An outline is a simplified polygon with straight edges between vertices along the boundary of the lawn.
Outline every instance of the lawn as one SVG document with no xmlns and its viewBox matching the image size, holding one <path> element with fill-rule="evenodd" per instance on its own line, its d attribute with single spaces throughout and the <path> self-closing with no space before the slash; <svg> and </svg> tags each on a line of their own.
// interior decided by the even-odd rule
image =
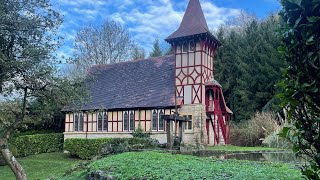
<svg viewBox="0 0 320 180">
<path fill-rule="evenodd" d="M 265 163 L 250 161 L 226 160 L 220 160 L 209 158 L 203 158 L 185 155 L 174 155 L 167 153 L 154 152 L 150 151 L 148 152 L 130 152 L 107 157 L 96 161 L 89 165 L 90 171 L 101 170 L 105 171 L 109 175 L 116 179 L 301 179 L 301 174 L 299 170 L 288 164 L 279 164 Z M 67 179 L 84 179 L 87 169 L 83 170 L 77 171 L 65 178 Z"/>
<path fill-rule="evenodd" d="M 265 147 L 247 147 L 235 146 L 229 145 L 227 146 L 214 146 L 208 147 L 208 150 L 225 151 L 237 151 L 242 152 L 259 151 L 275 151 L 284 150 L 282 149 L 273 148 Z"/>
<path fill-rule="evenodd" d="M 57 177 L 62 176 L 65 172 L 66 170 L 70 169 L 73 165 L 78 163 L 82 161 L 82 160 L 71 158 L 66 154 L 62 153 L 49 153 L 45 154 L 42 154 L 30 156 L 23 158 L 18 158 L 18 161 L 21 163 L 25 170 L 28 176 L 28 179 L 45 179 L 49 177 Z M 8 166 L 0 166 L 0 179 L 7 180 L 14 180 L 15 178 Z"/>
</svg>

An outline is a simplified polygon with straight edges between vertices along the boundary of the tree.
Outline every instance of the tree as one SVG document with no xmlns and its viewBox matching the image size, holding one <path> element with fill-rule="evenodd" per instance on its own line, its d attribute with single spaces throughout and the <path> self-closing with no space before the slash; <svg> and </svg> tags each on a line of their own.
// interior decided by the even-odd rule
<svg viewBox="0 0 320 180">
<path fill-rule="evenodd" d="M 283 81 L 279 84 L 282 88 L 282 92 L 279 96 L 284 107 L 288 109 L 288 119 L 292 121 L 292 126 L 284 128 L 281 135 L 288 138 L 293 144 L 293 151 L 301 155 L 308 156 L 311 164 L 303 169 L 303 173 L 307 178 L 314 179 L 320 179 L 320 53 L 320 2 L 313 0 L 282 0 L 281 3 L 283 7 L 280 14 L 286 23 L 283 29 L 283 41 L 279 51 L 283 53 L 283 57 L 288 64 L 284 76 Z"/>
<path fill-rule="evenodd" d="M 281 42 L 278 31 L 279 31 L 280 24 L 278 16 L 270 16 L 265 20 L 259 21 L 252 16 L 241 15 L 241 17 L 247 17 L 246 19 L 242 19 L 242 22 L 237 21 L 237 26 L 224 26 L 219 29 L 216 35 L 223 45 L 223 47 L 218 49 L 215 62 L 215 78 L 222 84 L 227 105 L 229 106 L 234 113 L 232 120 L 238 122 L 249 119 L 256 111 L 260 111 L 266 109 L 275 108 L 273 105 L 276 101 L 274 85 L 281 80 L 281 71 L 285 65 L 284 61 L 280 61 L 280 55 L 277 50 L 277 48 Z"/>
<path fill-rule="evenodd" d="M 159 57 L 163 55 L 162 51 L 160 47 L 160 44 L 159 39 L 155 39 L 155 40 L 153 44 L 153 48 L 151 52 L 150 53 L 150 57 Z"/>
<path fill-rule="evenodd" d="M 145 57 L 145 53 L 144 49 L 139 47 L 139 46 L 135 44 L 133 47 L 131 58 L 133 60 L 144 59 Z"/>
<path fill-rule="evenodd" d="M 57 84 L 55 73 L 55 68 L 52 64 L 53 57 L 52 52 L 59 46 L 59 39 L 55 39 L 57 30 L 62 21 L 61 17 L 56 11 L 51 8 L 49 0 L 32 0 L 26 1 L 0 0 L 0 78 L 1 96 L 6 97 L 1 99 L 0 148 L 1 154 L 12 171 L 15 175 L 16 179 L 26 179 L 26 175 L 22 167 L 13 156 L 8 146 L 8 141 L 17 128 L 21 127 L 30 114 L 28 110 L 29 103 L 33 100 L 46 94 L 53 91 Z"/>
<path fill-rule="evenodd" d="M 136 56 L 136 54 L 132 55 L 132 50 L 136 50 L 141 51 L 137 45 L 135 45 L 128 32 L 122 25 L 114 21 L 106 20 L 103 25 L 99 26 L 87 26 L 82 28 L 77 34 L 75 39 L 74 50 L 74 55 L 73 64 L 75 65 L 74 69 L 79 75 L 84 75 L 89 68 L 94 65 L 99 64 L 110 64 L 130 60 L 131 56 Z M 143 53 L 139 52 L 138 56 L 141 56 Z"/>
</svg>

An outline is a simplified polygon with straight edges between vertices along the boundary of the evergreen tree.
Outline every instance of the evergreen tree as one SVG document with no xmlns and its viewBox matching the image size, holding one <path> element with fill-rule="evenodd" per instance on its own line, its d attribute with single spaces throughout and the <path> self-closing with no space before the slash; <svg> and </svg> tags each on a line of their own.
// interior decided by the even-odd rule
<svg viewBox="0 0 320 180">
<path fill-rule="evenodd" d="M 259 21 L 254 18 L 250 18 L 250 21 L 246 21 L 246 23 L 240 23 L 242 27 L 222 27 L 218 30 L 217 35 L 218 39 L 222 42 L 223 47 L 218 50 L 215 63 L 215 78 L 222 84 L 226 101 L 234 113 L 232 118 L 237 122 L 248 119 L 255 111 L 259 111 L 266 109 L 274 108 L 273 103 L 276 99 L 274 85 L 278 82 L 281 77 L 281 72 L 284 66 L 284 61 L 280 61 L 280 55 L 276 49 L 280 45 L 281 41 L 278 34 L 280 23 L 276 16 L 270 16 L 269 18 L 263 21 Z"/>
<path fill-rule="evenodd" d="M 159 39 L 156 39 L 153 44 L 153 48 L 150 54 L 150 57 L 159 57 L 163 55 L 162 51 L 160 47 L 160 44 Z"/>
</svg>

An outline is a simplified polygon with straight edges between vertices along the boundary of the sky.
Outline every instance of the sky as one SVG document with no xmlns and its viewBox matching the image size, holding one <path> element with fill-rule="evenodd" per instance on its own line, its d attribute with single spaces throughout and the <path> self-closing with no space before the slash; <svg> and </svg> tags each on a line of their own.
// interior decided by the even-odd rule
<svg viewBox="0 0 320 180">
<path fill-rule="evenodd" d="M 161 40 L 161 45 L 166 46 L 163 40 L 178 28 L 189 0 L 52 0 L 53 7 L 63 15 L 64 21 L 60 28 L 59 34 L 64 38 L 64 42 L 57 52 L 58 58 L 62 57 L 67 58 L 72 56 L 74 38 L 81 27 L 92 25 L 98 26 L 103 24 L 104 20 L 114 20 L 122 24 L 129 32 L 133 39 L 137 44 L 145 49 L 147 54 L 151 51 L 153 43 L 156 37 Z M 224 24 L 230 19 L 238 16 L 241 11 L 246 11 L 253 14 L 262 19 L 275 12 L 279 11 L 281 8 L 278 0 L 200 0 L 209 28 L 213 30 L 217 29 L 220 25 Z"/>
</svg>

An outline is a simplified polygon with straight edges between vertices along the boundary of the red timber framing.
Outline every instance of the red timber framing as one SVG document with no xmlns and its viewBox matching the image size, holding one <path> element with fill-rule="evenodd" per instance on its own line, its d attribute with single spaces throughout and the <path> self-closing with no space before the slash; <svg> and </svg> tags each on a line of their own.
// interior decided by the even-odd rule
<svg viewBox="0 0 320 180">
<path fill-rule="evenodd" d="M 203 95 L 204 83 L 211 79 L 213 77 L 214 57 L 215 50 L 217 47 L 216 43 L 208 38 L 196 38 L 174 43 L 172 44 L 175 54 L 176 59 L 175 64 L 176 71 L 175 72 L 176 96 L 178 97 L 180 96 L 185 97 L 186 86 L 191 86 L 191 96 L 192 98 L 190 104 L 204 104 L 204 97 Z M 183 47 L 186 43 L 188 46 L 188 50 L 185 52 Z M 192 41 L 193 49 L 192 52 L 189 46 L 191 43 Z M 188 104 L 185 99 L 181 104 Z"/>
<path fill-rule="evenodd" d="M 206 125 L 208 137 L 208 143 L 210 143 L 210 138 L 213 138 L 214 142 L 213 144 L 219 144 L 221 143 L 226 144 L 230 144 L 230 119 L 231 115 L 228 111 L 224 99 L 221 87 L 218 85 L 207 85 L 206 88 L 206 110 L 207 116 Z M 213 136 L 214 137 L 209 136 L 211 130 L 210 125 L 212 126 Z M 223 139 L 223 142 L 220 142 L 221 139 Z"/>
<path fill-rule="evenodd" d="M 165 119 L 163 125 L 163 129 L 159 127 L 160 116 L 159 113 L 161 112 L 165 115 L 170 115 L 174 109 L 168 108 L 155 108 L 157 109 L 134 110 L 121 110 L 107 111 L 83 112 L 83 113 L 84 117 L 83 126 L 83 131 L 75 131 L 74 127 L 75 125 L 75 114 L 80 114 L 82 112 L 74 113 L 70 112 L 65 115 L 65 132 L 91 133 L 94 132 L 106 133 L 111 132 L 131 132 L 135 130 L 138 126 L 140 124 L 142 128 L 146 131 L 159 132 L 165 132 L 166 130 Z M 106 130 L 102 126 L 102 130 L 98 130 L 98 119 L 99 113 L 105 114 L 106 112 L 107 116 L 103 116 L 102 123 L 104 123 L 104 118 L 107 118 L 108 125 Z M 152 114 L 153 110 L 157 111 L 158 116 L 157 129 L 152 131 Z M 124 113 L 126 112 L 128 113 L 127 130 L 124 130 Z M 133 120 L 134 129 L 130 128 L 130 116 L 132 116 Z"/>
</svg>

